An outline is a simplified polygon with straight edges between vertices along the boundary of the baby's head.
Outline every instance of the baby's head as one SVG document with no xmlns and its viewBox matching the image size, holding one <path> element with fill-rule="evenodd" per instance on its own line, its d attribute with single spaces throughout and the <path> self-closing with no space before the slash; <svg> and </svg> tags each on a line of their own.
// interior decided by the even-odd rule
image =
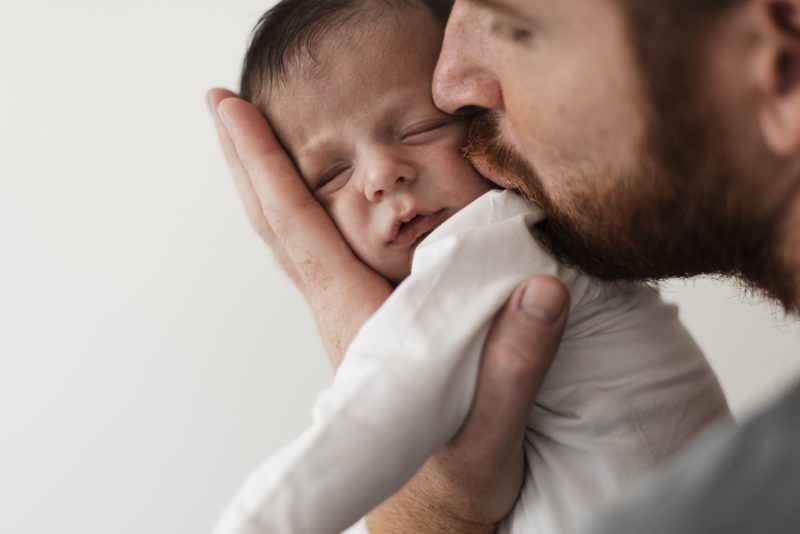
<svg viewBox="0 0 800 534">
<path fill-rule="evenodd" d="M 284 0 L 263 16 L 255 30 L 242 75 L 242 97 L 256 104 L 271 122 L 276 134 L 293 159 L 310 190 L 330 214 L 348 243 L 365 263 L 397 283 L 409 274 L 414 248 L 431 230 L 492 187 L 461 156 L 465 126 L 462 120 L 438 110 L 432 102 L 431 85 L 450 2 L 433 0 Z"/>
</svg>

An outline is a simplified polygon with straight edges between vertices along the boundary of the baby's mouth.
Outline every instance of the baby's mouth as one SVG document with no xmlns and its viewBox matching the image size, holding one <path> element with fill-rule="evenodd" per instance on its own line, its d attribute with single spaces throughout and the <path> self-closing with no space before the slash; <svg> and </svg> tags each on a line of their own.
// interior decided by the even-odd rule
<svg viewBox="0 0 800 534">
<path fill-rule="evenodd" d="M 445 208 L 428 214 L 421 212 L 408 215 L 396 221 L 395 226 L 388 244 L 395 247 L 402 248 L 406 248 L 417 244 L 429 234 L 446 219 Z"/>
</svg>

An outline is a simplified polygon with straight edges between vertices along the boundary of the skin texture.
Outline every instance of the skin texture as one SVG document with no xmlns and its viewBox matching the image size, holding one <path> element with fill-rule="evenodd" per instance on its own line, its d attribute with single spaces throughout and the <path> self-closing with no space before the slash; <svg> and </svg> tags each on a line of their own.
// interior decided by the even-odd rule
<svg viewBox="0 0 800 534">
<path fill-rule="evenodd" d="M 615 228 L 623 245 L 642 243 L 638 229 L 655 230 L 649 223 L 623 226 L 613 219 L 624 214 L 626 205 L 640 211 L 655 199 L 649 175 L 670 187 L 685 180 L 669 162 L 653 128 L 673 124 L 664 120 L 666 109 L 688 114 L 675 124 L 679 130 L 691 123 L 713 134 L 714 141 L 673 145 L 687 172 L 697 165 L 712 165 L 704 175 L 712 180 L 678 188 L 681 202 L 697 213 L 709 208 L 707 196 L 695 196 L 692 191 L 724 191 L 713 203 L 731 208 L 714 211 L 699 233 L 691 226 L 645 253 L 654 264 L 687 259 L 689 234 L 702 234 L 707 246 L 726 251 L 722 262 L 698 270 L 733 274 L 796 308 L 800 268 L 800 198 L 797 194 L 800 171 L 800 16 L 800 0 L 746 0 L 725 16 L 697 22 L 706 38 L 659 49 L 657 26 L 648 29 L 652 39 L 632 33 L 622 0 L 504 0 L 473 2 L 458 0 L 449 24 L 433 86 L 436 105 L 448 112 L 488 110 L 499 120 L 501 144 L 526 165 L 498 165 L 492 155 L 476 155 L 477 168 L 499 184 L 515 187 L 546 200 L 567 228 L 587 231 L 591 238 L 608 246 L 607 228 Z M 485 348 L 476 403 L 461 435 L 435 457 L 408 487 L 369 519 L 373 532 L 492 532 L 491 519 L 499 518 L 512 507 L 521 463 L 505 462 L 521 445 L 524 418 L 563 328 L 565 297 L 562 285 L 540 278 L 515 291 L 495 325 L 495 332 Z M 286 163 L 267 126 L 254 109 L 219 89 L 208 94 L 225 152 L 252 222 L 290 273 L 294 272 L 317 318 L 322 335 L 334 355 L 389 291 L 370 270 L 363 268 Z M 765 234 L 761 253 L 754 257 L 737 254 L 736 240 L 717 243 L 713 229 L 731 230 L 750 226 Z M 697 60 L 686 79 L 648 70 L 646 47 L 659 59 L 670 58 L 670 66 Z M 770 266 L 768 281 L 748 280 L 742 270 L 759 263 Z M 655 215 L 680 230 L 687 211 L 659 211 Z M 525 295 L 541 306 L 533 315 L 522 313 Z M 366 298 L 374 307 L 366 313 L 356 298 Z M 590 198 L 603 209 L 583 210 Z M 643 11 L 661 2 L 637 2 Z M 607 229 L 592 236 L 593 222 Z M 347 319 L 334 327 L 333 312 Z M 337 298 L 321 305 L 332 292 Z M 340 284 L 333 272 L 349 282 Z M 556 321 L 537 320 L 548 315 Z"/>
<path fill-rule="evenodd" d="M 447 115 L 434 106 L 430 88 L 443 34 L 437 21 L 424 9 L 407 9 L 400 13 L 370 21 L 370 29 L 347 39 L 347 43 L 326 43 L 320 48 L 336 50 L 336 54 L 318 54 L 311 66 L 294 68 L 289 81 L 274 91 L 262 108 L 287 152 L 291 155 L 311 192 L 328 212 L 348 244 L 361 260 L 395 284 L 409 275 L 414 249 L 423 236 L 492 187 L 477 173 L 461 155 L 466 124 L 458 117 Z M 341 41 L 341 33 L 327 39 Z M 418 222 L 423 225 L 417 232 L 412 226 Z M 398 228 L 399 223 L 416 217 Z"/>
</svg>

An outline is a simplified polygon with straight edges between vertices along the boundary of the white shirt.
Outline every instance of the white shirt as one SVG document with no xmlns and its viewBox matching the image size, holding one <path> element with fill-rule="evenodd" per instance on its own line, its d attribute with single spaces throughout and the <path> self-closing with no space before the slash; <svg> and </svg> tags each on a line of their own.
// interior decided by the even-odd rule
<svg viewBox="0 0 800 534">
<path fill-rule="evenodd" d="M 416 248 L 411 274 L 357 334 L 331 386 L 317 399 L 312 426 L 255 470 L 226 509 L 215 534 L 316 534 L 341 532 L 404 485 L 432 453 L 456 433 L 468 413 L 474 393 L 480 353 L 493 317 L 518 283 L 537 273 L 558 276 L 570 290 L 572 307 L 564 339 L 531 413 L 525 446 L 528 470 L 520 499 L 501 528 L 501 532 L 565 533 L 589 510 L 604 503 L 692 438 L 711 420 L 729 413 L 721 389 L 698 347 L 678 321 L 676 307 L 664 304 L 653 289 L 638 286 L 601 284 L 558 264 L 533 238 L 530 230 L 542 214 L 515 193 L 494 191 L 483 196 L 446 221 Z"/>
</svg>

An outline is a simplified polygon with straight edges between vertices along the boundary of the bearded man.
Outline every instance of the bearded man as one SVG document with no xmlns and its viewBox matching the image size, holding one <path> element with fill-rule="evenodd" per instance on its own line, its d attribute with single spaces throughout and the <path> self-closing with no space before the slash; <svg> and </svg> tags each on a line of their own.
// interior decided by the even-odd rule
<svg viewBox="0 0 800 534">
<path fill-rule="evenodd" d="M 500 185 L 515 188 L 544 207 L 549 218 L 538 230 L 554 255 L 601 279 L 646 280 L 712 274 L 731 276 L 795 312 L 800 301 L 800 0 L 459 0 L 454 3 L 434 81 L 434 99 L 445 112 L 468 114 L 473 120 L 467 145 L 475 167 Z M 407 487 L 371 515 L 371 532 L 489 532 L 513 505 L 521 483 L 521 447 L 525 418 L 558 344 L 564 321 L 555 321 L 569 304 L 565 289 L 555 279 L 535 278 L 518 287 L 498 317 L 484 351 L 478 391 L 472 413 L 458 436 L 428 462 Z M 778 403 L 739 429 L 716 434 L 689 451 L 663 474 L 595 523 L 598 533 L 800 532 L 800 390 L 798 386 Z M 224 90 L 212 90 L 208 98 L 227 158 L 252 222 L 307 297 L 335 366 L 359 326 L 385 299 L 390 289 L 352 255 L 323 211 L 308 194 L 262 118 L 248 105 Z M 348 275 L 331 278 L 326 266 Z"/>
</svg>

